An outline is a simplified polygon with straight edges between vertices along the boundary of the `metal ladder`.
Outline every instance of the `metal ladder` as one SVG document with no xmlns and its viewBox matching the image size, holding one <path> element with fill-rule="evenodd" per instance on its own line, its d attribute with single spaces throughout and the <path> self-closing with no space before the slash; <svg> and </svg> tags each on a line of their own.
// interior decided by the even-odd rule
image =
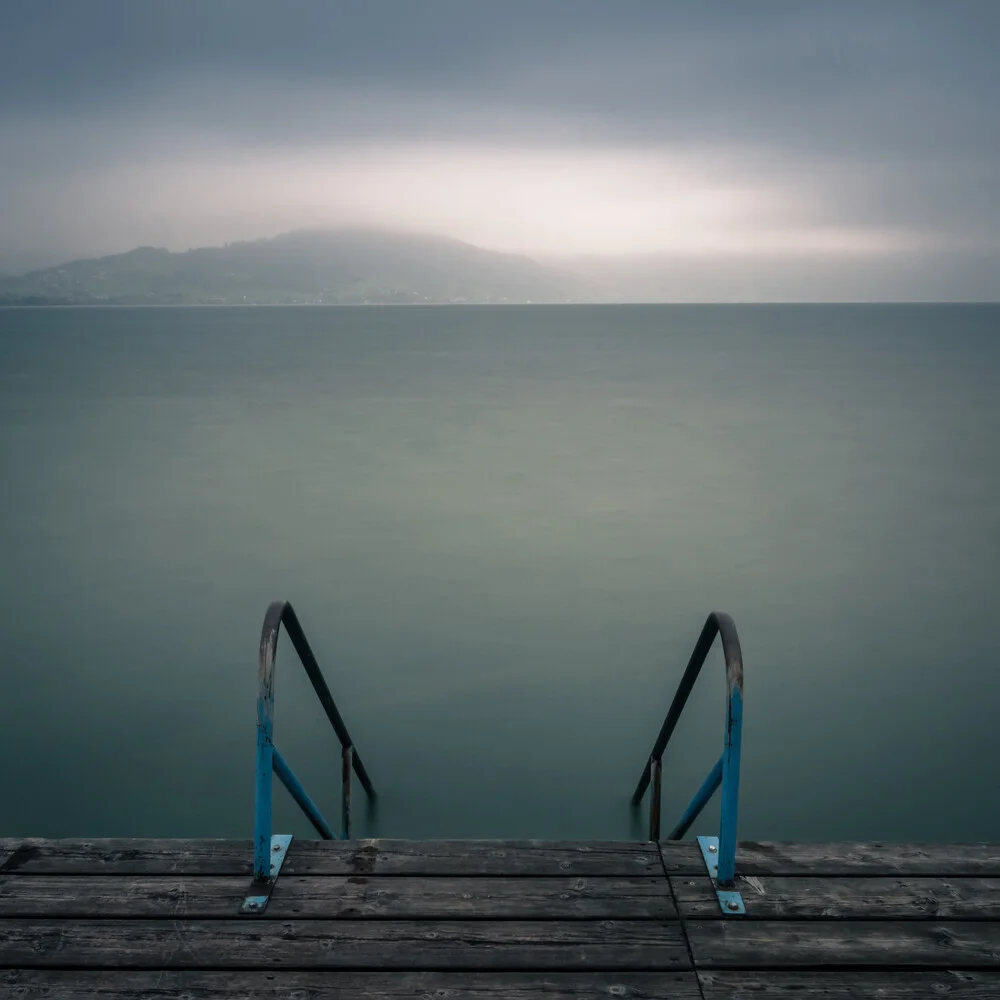
<svg viewBox="0 0 1000 1000">
<path fill-rule="evenodd" d="M 342 839 L 350 837 L 351 775 L 354 771 L 371 802 L 376 798 L 375 790 L 338 710 L 291 604 L 276 600 L 267 609 L 260 639 L 255 784 L 253 882 L 240 910 L 247 915 L 263 913 L 293 836 L 271 834 L 273 773 L 277 775 L 323 839 L 338 839 L 273 742 L 274 675 L 276 646 L 283 625 L 342 746 Z M 743 703 L 743 665 L 740 644 L 734 622 L 729 615 L 715 611 L 708 616 L 633 795 L 632 804 L 636 807 L 652 784 L 649 818 L 649 840 L 659 842 L 662 782 L 662 756 L 717 635 L 721 637 L 726 669 L 727 691 L 726 722 L 722 754 L 666 839 L 680 840 L 717 789 L 722 788 L 720 836 L 697 838 L 724 915 L 746 914 L 741 895 L 734 887 Z"/>
</svg>

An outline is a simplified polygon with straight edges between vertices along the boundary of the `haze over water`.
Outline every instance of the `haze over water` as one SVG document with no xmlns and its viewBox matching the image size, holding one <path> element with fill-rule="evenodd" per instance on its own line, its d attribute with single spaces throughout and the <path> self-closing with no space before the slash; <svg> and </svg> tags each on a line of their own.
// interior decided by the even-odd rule
<svg viewBox="0 0 1000 1000">
<path fill-rule="evenodd" d="M 250 836 L 257 647 L 263 611 L 274 597 L 292 600 L 381 797 L 377 818 L 356 807 L 359 835 L 581 838 L 643 837 L 627 802 L 706 614 L 715 607 L 733 614 L 744 646 L 746 692 L 741 839 L 998 840 L 1000 821 L 991 738 L 1000 686 L 994 661 L 999 552 L 1000 306 L 609 307 L 16 310 L 0 311 L 1 625 L 7 671 L 0 716 L 8 747 L 0 835 Z M 275 742 L 326 812 L 338 815 L 338 745 L 289 647 L 278 659 Z M 724 701 L 721 655 L 714 651 L 665 760 L 665 823 L 680 813 L 721 749 Z M 311 836 L 309 825 L 279 791 L 275 829 Z M 709 812 L 692 832 L 713 832 Z"/>
</svg>

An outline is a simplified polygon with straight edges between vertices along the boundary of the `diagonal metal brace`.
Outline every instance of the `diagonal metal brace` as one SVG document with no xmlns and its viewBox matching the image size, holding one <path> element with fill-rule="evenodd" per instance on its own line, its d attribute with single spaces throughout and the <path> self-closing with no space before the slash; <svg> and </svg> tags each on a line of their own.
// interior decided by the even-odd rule
<svg viewBox="0 0 1000 1000">
<path fill-rule="evenodd" d="M 732 889 L 723 889 L 719 886 L 718 875 L 719 838 L 711 836 L 699 836 L 697 840 L 723 914 L 727 916 L 747 915 L 741 893 Z"/>
<path fill-rule="evenodd" d="M 239 912 L 245 915 L 259 915 L 263 913 L 267 905 L 289 847 L 294 835 L 271 835 L 271 848 L 269 877 L 265 880 L 251 882 L 250 893 L 244 899 Z"/>
</svg>

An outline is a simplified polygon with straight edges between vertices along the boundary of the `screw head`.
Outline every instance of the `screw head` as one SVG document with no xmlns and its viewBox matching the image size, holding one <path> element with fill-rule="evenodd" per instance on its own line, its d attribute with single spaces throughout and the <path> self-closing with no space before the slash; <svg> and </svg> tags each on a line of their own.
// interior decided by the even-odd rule
<svg viewBox="0 0 1000 1000">
<path fill-rule="evenodd" d="M 282 846 L 277 844 L 272 847 L 272 852 L 276 852 L 280 851 L 281 847 Z"/>
<path fill-rule="evenodd" d="M 711 853 L 717 853 L 717 847 L 714 845 L 709 845 L 708 850 Z"/>
<path fill-rule="evenodd" d="M 735 912 L 739 910 L 739 905 L 734 901 L 729 901 L 726 905 L 728 910 Z"/>
</svg>

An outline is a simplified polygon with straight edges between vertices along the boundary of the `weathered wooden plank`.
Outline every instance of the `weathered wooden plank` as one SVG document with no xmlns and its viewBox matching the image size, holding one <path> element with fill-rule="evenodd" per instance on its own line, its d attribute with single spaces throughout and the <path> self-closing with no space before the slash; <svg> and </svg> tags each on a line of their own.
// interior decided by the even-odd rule
<svg viewBox="0 0 1000 1000">
<path fill-rule="evenodd" d="M 292 920 L 274 921 L 246 919 L 227 920 L 42 920 L 0 919 L 0 967 L 272 969 L 447 970 L 585 971 L 589 969 L 658 971 L 690 969 L 690 959 L 678 921 L 418 921 Z"/>
<path fill-rule="evenodd" d="M 374 840 L 331 842 L 298 839 L 294 842 L 284 869 L 293 874 L 523 875 L 544 877 L 555 875 L 659 875 L 661 866 L 651 845 L 627 842 L 566 843 L 538 841 L 420 841 Z M 0 841 L 0 856 L 8 855 L 2 869 L 24 873 L 75 874 L 190 874 L 241 875 L 250 873 L 250 840 L 125 839 L 55 840 L 8 838 Z M 737 871 L 749 875 L 899 875 L 955 877 L 1000 877 L 1000 845 L 800 844 L 742 842 L 737 853 Z M 689 842 L 662 842 L 659 849 L 669 874 L 699 874 L 704 869 L 696 844 Z"/>
<path fill-rule="evenodd" d="M 676 912 L 666 878 L 484 878 L 369 876 L 294 876 L 282 874 L 273 891 L 264 919 L 311 918 L 380 918 L 609 919 L 676 918 Z M 181 876 L 21 876 L 0 874 L 0 917 L 153 917 L 222 918 L 238 916 L 239 905 L 249 888 L 249 877 Z"/>
<path fill-rule="evenodd" d="M 749 875 L 893 876 L 898 875 L 956 877 L 1000 877 L 1000 844 L 893 844 L 877 842 L 863 843 L 813 843 L 739 842 L 737 851 L 736 866 L 738 872 Z M 696 875 L 705 872 L 704 862 L 694 841 L 664 841 L 659 844 L 665 868 L 669 875 Z"/>
<path fill-rule="evenodd" d="M 0 841 L 0 849 L 8 848 L 11 854 L 0 873 L 35 874 L 171 874 L 250 875 L 252 871 L 251 840 L 175 839 L 134 838 L 65 839 L 23 838 Z M 339 850 L 331 854 L 331 867 L 340 858 L 342 870 L 334 873 L 349 874 L 348 842 L 336 844 Z"/>
<path fill-rule="evenodd" d="M 663 871 L 656 845 L 622 841 L 596 842 L 505 841 L 499 840 L 444 841 L 369 840 L 356 842 L 357 850 L 352 859 L 352 873 L 359 874 L 497 876 L 512 875 L 542 877 L 575 875 L 580 876 L 662 876 Z M 308 843 L 323 845 L 318 840 Z"/>
<path fill-rule="evenodd" d="M 672 875 L 698 875 L 706 873 L 705 863 L 696 841 L 663 841 L 658 844 L 662 863 L 667 874 Z"/>
<path fill-rule="evenodd" d="M 325 841 L 296 839 L 292 844 L 282 870 L 283 874 L 314 875 L 364 875 L 368 874 L 494 876 L 660 876 L 664 873 L 656 845 L 627 842 L 472 841 L 418 841 L 392 840 Z M 21 874 L 119 874 L 250 875 L 252 864 L 251 841 L 146 839 L 30 840 L 0 842 L 13 848 L 4 870 Z"/>
<path fill-rule="evenodd" d="M 770 875 L 889 876 L 903 875 L 931 877 L 1000 877 L 1000 844 L 893 844 L 876 842 L 866 843 L 798 843 L 740 842 L 737 849 L 736 868 L 738 874 L 759 876 Z"/>
<path fill-rule="evenodd" d="M 1000 923 L 980 921 L 948 922 L 930 921 L 763 921 L 747 919 L 684 922 L 697 968 L 784 968 L 824 966 L 883 967 L 935 967 L 945 969 L 1000 968 Z"/>
<path fill-rule="evenodd" d="M 801 972 L 763 972 L 742 970 L 738 972 L 711 971 L 699 973 L 704 1000 L 832 1000 L 860 1000 L 865 997 L 881 1000 L 924 1000 L 943 996 L 957 1000 L 996 1000 L 1000 995 L 1000 974 L 987 972 L 941 971 L 842 972 L 838 970 Z"/>
<path fill-rule="evenodd" d="M 749 917 L 771 919 L 861 919 L 1000 920 L 1000 878 L 932 878 L 838 877 L 816 878 L 809 876 L 773 877 L 737 877 L 736 888 L 741 892 Z M 680 914 L 687 918 L 724 918 L 708 875 L 695 878 L 673 877 L 671 883 Z"/>
<path fill-rule="evenodd" d="M 121 1000 L 345 1000 L 415 1000 L 431 998 L 454 1000 L 603 1000 L 620 996 L 633 1000 L 701 1000 L 695 973 L 495 973 L 401 972 L 386 973 L 342 972 L 228 972 L 12 970 L 0 973 L 0 994 L 31 1000 L 89 1000 L 96 995 Z"/>
<path fill-rule="evenodd" d="M 845 1000 L 874 997 L 884 1000 L 924 1000 L 942 995 L 959 1000 L 996 1000 L 1000 995 L 1000 974 L 968 971 L 816 972 L 700 971 L 701 995 L 692 973 L 459 973 L 417 972 L 368 973 L 334 971 L 320 972 L 224 972 L 8 970 L 0 973 L 0 995 L 30 1000 L 89 1000 L 96 995 L 123 1000 L 386 1000 L 414 1000 L 423 996 L 467 1000 L 607 1000 L 608 996 L 642 1000 L 764 1000 Z"/>
</svg>

